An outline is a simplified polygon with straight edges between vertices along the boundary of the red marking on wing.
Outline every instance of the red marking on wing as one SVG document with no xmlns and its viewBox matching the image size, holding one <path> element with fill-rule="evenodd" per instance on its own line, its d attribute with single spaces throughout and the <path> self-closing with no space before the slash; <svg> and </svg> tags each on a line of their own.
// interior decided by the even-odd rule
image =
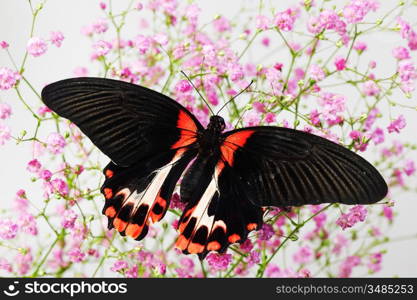
<svg viewBox="0 0 417 300">
<path fill-rule="evenodd" d="M 114 173 L 112 170 L 108 169 L 105 171 L 105 174 L 106 178 L 109 178 L 113 177 Z"/>
<path fill-rule="evenodd" d="M 110 218 L 114 218 L 117 212 L 116 211 L 114 207 L 112 206 L 110 206 L 106 209 L 105 214 L 106 216 Z"/>
<path fill-rule="evenodd" d="M 232 166 L 234 161 L 234 156 L 235 152 L 239 147 L 243 147 L 246 143 L 248 138 L 254 133 L 254 130 L 243 130 L 238 132 L 237 132 L 228 136 L 224 141 L 220 148 L 222 155 L 223 160 L 227 162 L 230 166 Z"/>
<path fill-rule="evenodd" d="M 174 149 L 187 146 L 193 143 L 197 140 L 196 133 L 197 135 L 197 126 L 191 116 L 189 115 L 185 112 L 181 110 L 179 112 L 177 123 L 177 127 L 180 131 L 180 137 L 175 144 L 171 146 L 171 149 Z"/>
<path fill-rule="evenodd" d="M 106 199 L 108 199 L 112 198 L 113 194 L 113 192 L 111 188 L 104 188 L 104 194 Z"/>
</svg>

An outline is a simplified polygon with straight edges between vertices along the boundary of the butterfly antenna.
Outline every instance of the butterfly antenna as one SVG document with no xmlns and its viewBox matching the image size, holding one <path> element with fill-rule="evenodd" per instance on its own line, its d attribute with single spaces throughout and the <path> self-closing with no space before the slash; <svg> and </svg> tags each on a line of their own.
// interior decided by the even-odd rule
<svg viewBox="0 0 417 300">
<path fill-rule="evenodd" d="M 185 76 L 192 86 L 196 91 L 207 106 L 210 111 L 213 116 L 214 114 L 214 113 L 209 104 L 202 95 L 196 87 L 188 76 L 184 71 L 181 71 L 181 73 Z"/>
<path fill-rule="evenodd" d="M 216 114 L 217 116 L 221 111 L 224 107 L 225 107 L 236 98 L 247 90 L 252 85 L 254 81 L 252 79 L 251 82 L 243 89 L 237 94 L 234 96 L 221 107 Z"/>
</svg>

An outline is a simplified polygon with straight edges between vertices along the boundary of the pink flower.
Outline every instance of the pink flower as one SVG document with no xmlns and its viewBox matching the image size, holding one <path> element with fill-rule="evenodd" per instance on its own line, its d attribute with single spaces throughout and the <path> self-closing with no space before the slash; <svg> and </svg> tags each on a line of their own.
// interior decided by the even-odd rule
<svg viewBox="0 0 417 300">
<path fill-rule="evenodd" d="M 106 3 L 102 2 L 99 3 L 100 9 L 105 10 L 107 7 Z"/>
<path fill-rule="evenodd" d="M 17 234 L 18 230 L 18 225 L 10 219 L 0 219 L 0 238 L 6 240 L 15 238 Z"/>
<path fill-rule="evenodd" d="M 53 191 L 63 196 L 67 196 L 69 191 L 67 183 L 61 179 L 57 178 L 50 181 Z"/>
<path fill-rule="evenodd" d="M 150 48 L 152 44 L 152 39 L 143 35 L 139 35 L 135 38 L 134 43 L 135 47 L 139 50 L 140 54 L 145 54 Z"/>
<path fill-rule="evenodd" d="M 108 54 L 112 48 L 112 44 L 108 42 L 103 40 L 100 40 L 93 44 L 94 53 L 93 51 L 93 58 L 104 56 Z"/>
<path fill-rule="evenodd" d="M 368 80 L 363 84 L 362 91 L 365 95 L 370 96 L 376 96 L 380 93 L 380 89 L 376 83 L 372 80 Z"/>
<path fill-rule="evenodd" d="M 27 166 L 27 170 L 32 173 L 38 173 L 41 167 L 41 166 L 40 162 L 36 159 L 34 159 L 30 161 L 29 162 Z"/>
<path fill-rule="evenodd" d="M 50 180 L 52 176 L 52 172 L 48 170 L 42 170 L 39 174 L 39 178 L 43 179 L 45 181 L 50 181 Z"/>
<path fill-rule="evenodd" d="M 191 85 L 188 81 L 189 80 L 181 80 L 176 84 L 175 89 L 175 90 L 181 93 L 185 93 L 188 92 L 192 90 L 192 86 Z"/>
<path fill-rule="evenodd" d="M 243 120 L 247 127 L 248 126 L 256 126 L 260 124 L 261 118 L 260 120 L 260 115 L 256 110 L 252 109 L 244 113 Z"/>
<path fill-rule="evenodd" d="M 266 241 L 270 239 L 274 235 L 274 231 L 273 227 L 269 224 L 264 223 L 262 226 L 262 227 L 258 232 L 258 239 L 262 241 Z"/>
<path fill-rule="evenodd" d="M 277 27 L 281 30 L 286 31 L 290 31 L 294 28 L 294 24 L 299 14 L 299 9 L 289 8 L 283 12 L 279 12 L 275 15 L 273 23 Z"/>
<path fill-rule="evenodd" d="M 414 174 L 416 170 L 415 164 L 414 161 L 410 160 L 407 160 L 404 167 L 404 171 L 407 176 L 410 176 Z"/>
<path fill-rule="evenodd" d="M 358 130 L 354 130 L 349 133 L 349 137 L 354 140 L 357 140 L 361 138 L 362 136 L 361 132 L 357 131 Z"/>
<path fill-rule="evenodd" d="M 168 36 L 166 34 L 162 33 L 157 33 L 159 34 L 154 35 L 153 40 L 157 43 L 163 46 L 167 45 L 168 43 Z"/>
<path fill-rule="evenodd" d="M 398 63 L 398 72 L 400 77 L 401 83 L 401 88 L 406 92 L 410 92 L 414 90 L 415 88 L 415 82 L 417 78 L 417 72 L 413 62 L 409 60 L 403 60 Z"/>
<path fill-rule="evenodd" d="M 395 58 L 399 60 L 409 59 L 411 58 L 410 55 L 409 51 L 404 47 L 398 46 L 392 50 L 392 54 L 394 57 Z"/>
<path fill-rule="evenodd" d="M 345 213 L 341 214 L 341 216 L 336 220 L 336 224 L 342 228 L 344 230 L 347 228 L 353 227 L 356 223 L 364 221 L 366 217 L 367 213 L 367 209 L 362 205 L 359 205 L 352 207 L 347 214 Z"/>
<path fill-rule="evenodd" d="M 108 29 L 108 24 L 106 20 L 107 19 L 101 18 L 92 23 L 91 28 L 94 33 L 99 34 L 106 32 Z"/>
<path fill-rule="evenodd" d="M 212 252 L 206 257 L 206 261 L 213 271 L 223 271 L 227 269 L 232 260 L 232 255 L 230 254 L 221 254 Z"/>
<path fill-rule="evenodd" d="M 5 67 L 1 67 L 0 70 L 0 90 L 7 90 L 14 87 L 17 81 L 21 79 L 21 75 L 17 72 Z"/>
<path fill-rule="evenodd" d="M 50 39 L 51 43 L 55 45 L 57 47 L 61 47 L 62 43 L 64 39 L 64 36 L 62 32 L 58 31 L 52 31 L 50 34 Z"/>
<path fill-rule="evenodd" d="M 34 57 L 37 57 L 42 55 L 46 52 L 48 47 L 46 42 L 44 39 L 37 37 L 33 37 L 29 39 L 26 49 L 27 49 L 28 53 Z"/>
<path fill-rule="evenodd" d="M 15 197 L 13 201 L 13 209 L 18 212 L 21 213 L 25 213 L 29 205 L 29 203 L 24 190 L 23 189 L 19 189 L 21 190 L 18 190 Z"/>
<path fill-rule="evenodd" d="M 334 253 L 337 255 L 339 255 L 340 254 L 342 249 L 347 246 L 348 242 L 349 242 L 343 234 L 337 234 L 336 238 L 335 239 L 334 248 L 332 249 L 332 253 Z"/>
<path fill-rule="evenodd" d="M 84 67 L 78 67 L 73 70 L 73 73 L 76 78 L 77 77 L 86 77 L 88 74 L 88 69 Z"/>
<path fill-rule="evenodd" d="M 373 273 L 380 271 L 382 267 L 381 265 L 382 263 L 382 253 L 380 252 L 372 254 L 371 254 L 369 258 L 369 262 L 367 265 L 369 269 L 370 272 Z"/>
<path fill-rule="evenodd" d="M 73 210 L 69 209 L 68 209 L 64 211 L 61 222 L 61 226 L 66 229 L 70 229 L 74 228 L 74 225 L 76 220 L 78 216 L 77 215 Z"/>
<path fill-rule="evenodd" d="M 385 139 L 384 134 L 384 133 L 383 129 L 382 129 L 378 127 L 378 128 L 375 129 L 372 134 L 371 137 L 375 145 L 377 145 L 383 143 Z"/>
<path fill-rule="evenodd" d="M 37 112 L 40 116 L 45 117 L 46 114 L 51 112 L 53 111 L 46 106 L 41 106 L 38 110 Z"/>
<path fill-rule="evenodd" d="M 9 273 L 11 273 L 13 271 L 12 266 L 5 258 L 0 258 L 0 270 L 3 270 Z"/>
<path fill-rule="evenodd" d="M 3 102 L 1 103 L 0 104 L 0 119 L 5 119 L 9 118 L 12 113 L 12 109 L 10 105 L 4 102 Z"/>
<path fill-rule="evenodd" d="M 334 60 L 334 64 L 336 68 L 336 70 L 341 71 L 345 69 L 346 67 L 346 59 L 342 57 L 336 57 L 335 62 Z"/>
<path fill-rule="evenodd" d="M 246 256 L 245 260 L 248 265 L 248 267 L 250 267 L 254 265 L 259 263 L 260 261 L 260 252 L 256 251 L 251 251 L 247 257 Z"/>
<path fill-rule="evenodd" d="M 69 250 L 67 254 L 68 254 L 70 261 L 77 263 L 83 261 L 85 258 L 86 254 L 82 252 L 81 251 L 79 247 L 75 247 L 70 250 Z"/>
<path fill-rule="evenodd" d="M 354 47 L 353 48 L 361 54 L 363 52 L 367 49 L 367 44 L 365 42 L 357 41 L 354 45 Z"/>
<path fill-rule="evenodd" d="M 24 213 L 19 216 L 18 225 L 21 231 L 28 234 L 36 236 L 38 233 L 37 225 L 35 217 L 32 214 L 28 213 Z"/>
<path fill-rule="evenodd" d="M 387 218 L 389 222 L 392 222 L 393 220 L 394 215 L 392 207 L 387 205 L 383 205 L 383 215 Z"/>
<path fill-rule="evenodd" d="M 24 275 L 28 273 L 33 262 L 33 258 L 31 254 L 31 249 L 29 248 L 25 248 L 27 249 L 24 249 L 15 256 L 14 261 L 15 262 L 17 266 L 18 272 L 20 275 Z"/>
<path fill-rule="evenodd" d="M 343 15 L 344 17 L 347 21 L 349 23 L 355 24 L 361 22 L 367 14 L 371 11 L 376 11 L 379 7 L 379 3 L 375 0 L 351 0 L 349 4 L 344 7 L 343 11 Z"/>
<path fill-rule="evenodd" d="M 127 262 L 123 260 L 117 260 L 110 269 L 114 272 L 122 272 L 128 268 L 129 266 Z"/>
<path fill-rule="evenodd" d="M 4 145 L 9 139 L 10 141 L 11 135 L 11 131 L 9 127 L 5 124 L 4 123 L 0 123 L 0 145 Z"/>
<path fill-rule="evenodd" d="M 312 64 L 310 68 L 310 77 L 315 80 L 318 81 L 320 81 L 324 79 L 326 75 L 324 71 L 321 67 L 316 64 Z"/>
<path fill-rule="evenodd" d="M 339 277 L 343 278 L 350 277 L 353 268 L 357 266 L 361 263 L 361 258 L 357 256 L 349 256 L 343 261 L 339 268 Z"/>
<path fill-rule="evenodd" d="M 257 29 L 264 30 L 268 29 L 270 25 L 271 22 L 269 18 L 263 15 L 257 15 L 255 19 L 256 25 L 255 25 Z"/>
<path fill-rule="evenodd" d="M 53 154 L 59 154 L 63 152 L 63 149 L 66 145 L 65 139 L 58 133 L 51 133 L 47 138 L 46 142 L 47 144 L 47 149 Z"/>
<path fill-rule="evenodd" d="M 225 17 L 221 16 L 220 17 L 213 21 L 213 25 L 216 31 L 217 30 L 219 32 L 224 32 L 230 30 L 231 28 L 230 22 Z"/>
<path fill-rule="evenodd" d="M 3 49 L 7 49 L 9 46 L 9 44 L 5 41 L 1 41 L 0 43 L 0 47 Z"/>
<path fill-rule="evenodd" d="M 403 115 L 401 115 L 396 119 L 395 119 L 391 122 L 387 128 L 389 133 L 393 133 L 394 132 L 399 133 L 401 129 L 403 129 L 406 125 L 406 121 Z"/>
<path fill-rule="evenodd" d="M 299 249 L 293 256 L 293 260 L 297 263 L 301 264 L 305 264 L 309 262 L 313 259 L 313 250 L 308 246 L 304 246 L 300 248 Z"/>
<path fill-rule="evenodd" d="M 268 112 L 267 114 L 266 112 L 265 118 L 265 122 L 269 124 L 276 122 L 276 115 L 274 113 L 270 112 Z"/>
</svg>

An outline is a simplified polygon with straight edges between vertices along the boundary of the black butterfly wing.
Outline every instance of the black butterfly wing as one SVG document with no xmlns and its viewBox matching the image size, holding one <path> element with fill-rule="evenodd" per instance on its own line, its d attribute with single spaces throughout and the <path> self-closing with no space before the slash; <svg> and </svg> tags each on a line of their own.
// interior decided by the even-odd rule
<svg viewBox="0 0 417 300">
<path fill-rule="evenodd" d="M 157 222 L 164 216 L 169 206 L 169 202 L 176 184 L 185 169 L 196 154 L 193 146 L 197 141 L 197 132 L 203 128 L 198 121 L 189 111 L 173 100 L 161 94 L 143 87 L 116 80 L 97 78 L 75 78 L 56 82 L 45 87 L 42 92 L 42 98 L 46 105 L 59 115 L 75 123 L 91 140 L 98 148 L 112 160 L 104 170 L 106 179 L 101 189 L 106 200 L 103 210 L 109 221 L 109 228 L 114 228 L 122 234 L 140 240 L 147 234 L 149 222 Z"/>
<path fill-rule="evenodd" d="M 240 194 L 241 185 L 231 175 L 231 168 L 223 163 L 219 152 L 213 151 L 212 155 L 198 155 L 193 163 L 184 176 L 181 186 L 181 200 L 187 204 L 178 224 L 179 236 L 176 242 L 176 247 L 180 249 L 185 253 L 198 254 L 202 260 L 209 251 L 225 252 L 230 244 L 244 242 L 247 238 L 249 232 L 258 229 L 262 226 L 263 209 L 255 205 L 246 198 L 244 193 Z"/>
<path fill-rule="evenodd" d="M 177 102 L 162 94 L 140 86 L 121 81 L 101 78 L 72 78 L 53 83 L 45 87 L 42 91 L 42 99 L 47 106 L 59 115 L 70 120 L 78 126 L 84 134 L 88 136 L 95 145 L 115 163 L 120 166 L 128 166 L 156 153 L 164 152 L 171 148 L 186 146 L 195 141 L 195 133 L 203 128 L 197 119 L 186 109 Z"/>
<path fill-rule="evenodd" d="M 347 204 L 370 204 L 380 201 L 387 193 L 387 185 L 378 171 L 362 157 L 342 146 L 315 135 L 287 128 L 262 126 L 264 127 L 252 127 L 226 132 L 223 136 L 224 141 L 221 146 L 222 159 L 231 169 L 233 178 L 242 186 L 240 193 L 249 198 L 251 202 L 259 206 L 299 206 L 307 204 L 333 203 L 335 202 Z"/>
</svg>

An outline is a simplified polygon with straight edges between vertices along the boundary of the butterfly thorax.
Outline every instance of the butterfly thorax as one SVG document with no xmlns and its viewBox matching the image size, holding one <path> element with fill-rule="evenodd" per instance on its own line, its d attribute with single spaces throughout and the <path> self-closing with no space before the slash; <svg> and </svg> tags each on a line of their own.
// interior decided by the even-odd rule
<svg viewBox="0 0 417 300">
<path fill-rule="evenodd" d="M 199 147 L 199 153 L 213 152 L 213 150 L 217 149 L 221 142 L 221 134 L 225 128 L 225 123 L 223 118 L 219 116 L 215 115 L 210 117 L 210 121 L 206 129 L 202 131 L 199 135 L 198 141 Z"/>
</svg>

